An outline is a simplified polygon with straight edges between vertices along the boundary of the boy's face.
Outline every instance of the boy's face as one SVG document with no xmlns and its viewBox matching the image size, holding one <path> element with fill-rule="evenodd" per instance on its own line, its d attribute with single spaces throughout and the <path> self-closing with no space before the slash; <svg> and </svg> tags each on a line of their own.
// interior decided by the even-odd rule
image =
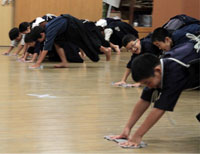
<svg viewBox="0 0 200 154">
<path fill-rule="evenodd" d="M 17 41 L 17 42 L 21 40 L 22 39 L 22 35 L 23 34 L 19 33 L 18 37 L 14 40 Z"/>
<path fill-rule="evenodd" d="M 45 33 L 40 33 L 41 37 L 42 38 L 37 39 L 39 42 L 43 42 L 45 39 Z"/>
<path fill-rule="evenodd" d="M 162 77 L 161 72 L 161 67 L 159 66 L 160 67 L 156 67 L 154 70 L 154 76 L 144 79 L 140 81 L 141 84 L 147 86 L 149 88 L 160 88 L 161 84 Z"/>
<path fill-rule="evenodd" d="M 172 39 L 168 37 L 166 37 L 164 42 L 162 41 L 156 41 L 152 43 L 159 48 L 161 50 L 165 51 L 169 51 L 171 49 L 172 43 Z"/>
<path fill-rule="evenodd" d="M 140 54 L 141 50 L 141 46 L 140 41 L 139 39 L 134 40 L 136 41 L 131 41 L 126 45 L 126 49 L 134 54 Z"/>
</svg>

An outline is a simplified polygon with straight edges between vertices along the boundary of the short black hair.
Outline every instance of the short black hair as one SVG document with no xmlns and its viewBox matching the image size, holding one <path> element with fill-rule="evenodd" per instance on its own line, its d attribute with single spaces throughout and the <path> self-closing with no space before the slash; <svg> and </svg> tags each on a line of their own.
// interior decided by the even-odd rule
<svg viewBox="0 0 200 154">
<path fill-rule="evenodd" d="M 165 38 L 167 37 L 171 38 L 172 37 L 170 32 L 169 34 L 169 31 L 164 28 L 160 27 L 158 28 L 156 28 L 153 32 L 151 38 L 152 42 L 159 41 L 165 42 Z"/>
<path fill-rule="evenodd" d="M 34 41 L 34 39 L 31 34 L 32 33 L 29 33 L 25 35 L 25 40 L 24 38 L 25 43 L 28 43 L 36 41 L 35 39 Z"/>
<path fill-rule="evenodd" d="M 19 29 L 16 27 L 12 28 L 9 32 L 9 36 L 10 40 L 15 40 L 19 35 Z"/>
<path fill-rule="evenodd" d="M 38 26 L 34 27 L 31 31 L 31 35 L 32 39 L 36 41 L 37 39 L 41 38 L 41 33 L 45 32 L 44 31 L 44 28 L 40 27 L 41 26 Z"/>
<path fill-rule="evenodd" d="M 100 26 L 96 26 L 100 32 L 103 32 L 104 30 L 104 28 Z"/>
<path fill-rule="evenodd" d="M 138 37 L 132 34 L 128 34 L 124 36 L 122 40 L 122 44 L 125 48 L 129 42 L 134 41 L 137 39 L 138 39 Z"/>
<path fill-rule="evenodd" d="M 140 55 L 135 58 L 132 63 L 131 67 L 132 77 L 134 81 L 138 82 L 144 79 L 146 79 L 150 77 L 154 76 L 154 69 L 158 64 L 159 66 L 160 62 L 159 58 L 154 55 L 149 53 L 145 53 L 145 54 Z"/>
<path fill-rule="evenodd" d="M 22 32 L 26 31 L 27 29 L 30 25 L 28 22 L 22 22 L 19 26 L 19 31 Z"/>
</svg>

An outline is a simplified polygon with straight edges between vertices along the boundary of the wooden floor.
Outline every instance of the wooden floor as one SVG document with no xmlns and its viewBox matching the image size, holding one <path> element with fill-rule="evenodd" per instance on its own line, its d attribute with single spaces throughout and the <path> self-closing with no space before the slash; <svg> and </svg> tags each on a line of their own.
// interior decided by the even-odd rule
<svg viewBox="0 0 200 154">
<path fill-rule="evenodd" d="M 123 74 L 125 69 L 126 63 L 130 57 L 130 53 L 122 53 L 120 56 L 113 54 L 111 62 L 106 62 L 103 55 L 98 63 L 94 63 L 88 60 L 82 64 L 70 64 L 70 68 L 64 69 L 53 69 L 54 63 L 44 63 L 44 70 L 32 70 L 28 69 L 29 64 L 16 61 L 16 57 L 0 55 L 0 79 L 0 153 L 4 154 L 9 153 L 16 153 L 49 154 L 53 153 L 74 154 L 78 153 L 89 154 L 94 154 L 98 153 L 102 154 L 147 153 L 200 153 L 200 123 L 196 120 L 195 115 L 200 112 L 200 95 L 199 91 L 188 91 L 183 93 L 173 113 L 166 113 L 159 122 L 145 135 L 143 139 L 149 146 L 142 149 L 123 149 L 119 147 L 114 143 L 103 139 L 103 136 L 111 134 L 120 134 L 127 121 L 134 105 L 138 99 L 143 88 L 130 88 L 114 87 L 110 85 L 114 81 L 119 81 Z M 143 117 L 134 128 L 132 132 L 139 126 L 145 117 Z M 0 54 L 7 49 L 5 48 L 0 48 Z M 128 82 L 132 82 L 130 77 Z"/>
</svg>

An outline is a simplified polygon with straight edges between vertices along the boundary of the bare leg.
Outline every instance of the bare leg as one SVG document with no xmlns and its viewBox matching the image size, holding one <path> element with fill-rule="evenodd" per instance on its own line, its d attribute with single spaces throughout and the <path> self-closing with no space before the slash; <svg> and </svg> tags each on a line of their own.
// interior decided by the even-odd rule
<svg viewBox="0 0 200 154">
<path fill-rule="evenodd" d="M 35 61 L 37 58 L 38 54 L 36 53 L 34 53 L 32 59 L 28 61 L 25 62 L 30 63 L 36 62 Z"/>
<path fill-rule="evenodd" d="M 65 54 L 64 49 L 55 44 L 55 47 L 58 54 L 61 60 L 61 63 L 57 65 L 54 66 L 57 68 L 67 68 L 68 66 L 68 62 L 67 62 Z"/>
<path fill-rule="evenodd" d="M 111 57 L 111 48 L 109 46 L 108 48 L 101 46 L 100 49 L 101 52 L 105 53 L 106 57 L 106 61 L 110 61 Z"/>
</svg>

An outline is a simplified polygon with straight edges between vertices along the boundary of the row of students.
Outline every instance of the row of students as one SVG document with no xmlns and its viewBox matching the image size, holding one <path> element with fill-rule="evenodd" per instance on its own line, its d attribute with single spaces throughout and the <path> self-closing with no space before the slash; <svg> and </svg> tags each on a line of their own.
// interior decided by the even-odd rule
<svg viewBox="0 0 200 154">
<path fill-rule="evenodd" d="M 134 58 L 141 54 L 146 53 L 152 53 L 159 57 L 165 53 L 162 53 L 170 50 L 175 46 L 182 43 L 187 42 L 190 38 L 186 37 L 186 33 L 197 34 L 200 30 L 200 24 L 199 20 L 193 18 L 185 15 L 178 15 L 172 18 L 174 22 L 177 23 L 177 21 L 174 21 L 175 18 L 184 18 L 188 19 L 186 23 L 178 24 L 179 28 L 175 27 L 177 26 L 171 22 L 171 20 L 166 23 L 163 27 L 156 28 L 153 32 L 153 33 L 148 35 L 147 37 L 140 39 L 132 35 L 128 35 L 124 38 L 122 42 L 124 46 L 128 50 L 132 52 L 132 56 L 130 60 L 127 65 L 127 68 L 121 80 L 120 81 L 115 83 L 115 85 L 121 85 L 126 84 L 126 81 L 131 72 L 131 64 Z M 136 83 L 137 84 L 132 84 L 132 86 L 140 86 L 140 84 Z M 173 25 L 173 27 L 171 26 L 166 26 L 169 25 Z M 169 23 L 171 24 L 166 24 Z"/>
<path fill-rule="evenodd" d="M 14 48 L 18 46 L 18 48 L 16 52 L 16 53 L 13 54 L 14 56 L 19 54 L 23 48 L 25 44 L 24 39 L 25 35 L 21 34 L 18 28 L 14 27 L 16 28 L 14 28 L 9 31 L 9 37 L 11 41 L 11 42 L 10 46 L 8 50 L 2 53 L 4 55 L 8 55 L 12 52 Z"/>
<path fill-rule="evenodd" d="M 11 44 L 9 49 L 7 50 L 9 51 L 4 52 L 3 55 L 9 55 L 12 51 L 13 49 L 19 45 L 18 50 L 12 55 L 16 56 L 20 53 L 22 49 L 24 49 L 23 54 L 23 56 L 26 52 L 28 47 L 27 46 L 25 43 L 24 38 L 25 40 L 25 35 L 28 33 L 30 33 L 31 28 L 37 25 L 38 27 L 41 23 L 42 26 L 42 24 L 51 20 L 55 18 L 56 16 L 52 14 L 47 14 L 45 15 L 37 18 L 29 23 L 30 22 L 22 22 L 17 29 L 17 27 L 12 28 L 9 32 L 9 37 L 11 41 Z"/>
<path fill-rule="evenodd" d="M 70 15 L 66 14 L 67 15 L 62 15 L 56 18 L 50 22 L 46 24 L 44 28 L 40 27 L 41 26 L 37 26 L 26 36 L 32 38 L 32 41 L 36 41 L 44 44 L 41 54 L 39 58 L 36 63 L 31 67 L 34 68 L 39 68 L 44 59 L 47 53 L 52 50 L 53 46 L 55 45 L 56 50 L 61 60 L 60 64 L 56 65 L 56 67 L 60 68 L 65 67 L 63 68 L 68 67 L 68 63 L 65 54 L 64 50 L 63 45 L 65 42 L 69 42 L 73 43 L 82 49 L 84 52 L 92 61 L 97 62 L 99 59 L 99 52 L 101 52 L 105 53 L 107 61 L 108 60 L 110 60 L 111 53 L 111 49 L 103 46 L 102 45 L 100 41 L 99 42 L 94 39 L 98 37 L 95 37 L 92 32 L 91 34 L 88 30 L 80 20 Z M 33 42 L 25 42 L 29 44 Z"/>
<path fill-rule="evenodd" d="M 22 22 L 19 26 L 19 28 L 16 27 L 10 30 L 9 34 L 12 44 L 15 44 L 21 41 L 21 44 L 18 51 L 12 55 L 18 56 L 20 52 L 23 48 L 24 50 L 22 55 L 19 59 L 24 62 L 35 62 L 38 57 L 40 53 L 41 48 L 41 44 L 39 43 L 34 43 L 30 46 L 28 46 L 25 42 L 25 35 L 29 33 L 31 29 L 37 26 L 45 27 L 46 24 L 55 18 L 56 18 L 56 16 L 52 14 L 47 14 L 42 17 L 39 17 L 29 23 L 27 22 Z M 71 43 L 65 43 L 64 48 L 67 50 L 71 50 L 71 52 L 69 53 L 67 52 L 68 61 L 71 62 L 83 62 L 83 58 L 82 60 L 78 53 L 79 52 L 79 48 L 73 44 Z M 58 61 L 60 60 L 55 50 L 55 48 L 54 46 L 52 51 L 48 56 L 48 58 L 49 60 Z M 14 47 L 11 44 L 11 46 L 8 51 L 4 52 L 3 55 L 9 55 Z M 32 58 L 29 60 L 27 60 L 27 58 L 30 54 Z"/>
<path fill-rule="evenodd" d="M 124 37 L 123 42 L 125 47 L 133 52 L 134 54 L 129 65 L 134 80 L 146 86 L 144 89 L 140 99 L 134 108 L 130 118 L 123 131 L 120 135 L 114 136 L 111 138 L 126 138 L 129 140 L 120 146 L 137 146 L 141 142 L 142 138 L 149 129 L 163 116 L 166 111 L 173 111 L 177 101 L 181 93 L 184 89 L 191 88 L 199 86 L 199 78 L 197 77 L 197 80 L 192 80 L 191 75 L 188 71 L 188 68 L 181 62 L 188 64 L 190 61 L 195 60 L 200 58 L 200 53 L 194 49 L 194 42 L 191 42 L 185 38 L 183 42 L 178 42 L 169 35 L 167 30 L 163 28 L 158 28 L 153 32 L 152 37 L 148 37 L 140 40 L 136 37 L 128 36 Z M 154 107 L 140 127 L 136 131 L 131 137 L 130 134 L 132 128 L 143 114 L 149 108 L 152 96 L 156 89 L 158 91 L 159 95 L 155 101 Z M 71 31 L 75 33 L 75 35 L 71 36 L 68 30 L 63 37 L 73 40 L 78 40 L 77 36 L 85 38 L 86 37 L 82 36 L 77 32 L 75 32 L 74 27 L 69 26 Z M 66 15 L 67 19 L 71 20 L 70 22 L 78 23 L 79 21 L 68 15 Z M 86 53 L 91 59 L 95 61 L 95 56 L 98 61 L 98 56 L 91 55 L 91 51 Z M 165 51 L 164 57 L 166 58 L 160 60 L 159 57 L 163 51 L 161 50 Z M 197 24 L 197 29 L 193 32 L 198 34 L 199 28 L 199 24 Z M 42 32 L 40 32 L 37 39 L 42 39 Z M 158 39 L 160 35 L 163 37 L 163 41 Z M 182 31 L 183 29 L 179 30 L 186 34 L 189 31 Z M 199 67 L 197 67 L 197 75 L 199 74 Z M 177 59 L 178 61 L 171 59 L 168 57 Z M 92 35 L 87 39 L 91 39 Z M 176 29 L 176 34 L 178 31 Z M 163 35 L 166 33 L 168 35 Z M 156 49 L 155 47 L 159 47 Z"/>
<path fill-rule="evenodd" d="M 113 136 L 112 138 L 128 138 L 127 142 L 122 143 L 122 146 L 136 146 L 141 142 L 142 138 L 157 121 L 163 116 L 166 111 L 173 111 L 177 101 L 181 93 L 184 89 L 191 88 L 199 86 L 199 64 L 194 63 L 195 65 L 195 80 L 193 80 L 194 74 L 191 75 L 188 67 L 192 67 L 193 63 L 190 62 L 197 59 L 199 63 L 200 53 L 196 51 L 199 49 L 194 49 L 194 42 L 190 42 L 185 36 L 188 31 L 200 36 L 200 23 L 198 19 L 198 23 L 190 24 L 183 26 L 179 29 L 177 29 L 171 34 L 164 27 L 154 30 L 153 34 L 145 38 L 139 40 L 137 36 L 129 35 L 125 36 L 122 43 L 127 49 L 133 53 L 132 57 L 127 66 L 127 70 L 124 76 L 124 83 L 130 73 L 132 73 L 133 80 L 146 86 L 143 90 L 141 97 L 134 108 L 132 113 L 124 129 L 120 135 Z M 45 27 L 37 26 L 25 37 L 27 44 L 31 46 L 31 43 L 36 42 L 40 43 L 44 41 L 44 45 L 42 53 L 35 65 L 31 66 L 35 68 L 39 67 L 47 53 L 51 50 L 54 43 L 62 61 L 62 63 L 57 67 L 68 67 L 62 44 L 68 41 L 74 43 L 80 47 L 91 60 L 97 62 L 99 59 L 99 53 L 101 52 L 105 53 L 108 61 L 110 58 L 110 49 L 106 47 L 102 46 L 103 43 L 95 32 L 87 28 L 82 21 L 69 15 L 61 15 L 45 25 Z M 151 111 L 145 120 L 131 137 L 130 134 L 132 128 L 149 107 L 152 100 L 152 96 L 156 90 L 159 94 Z M 163 52 L 164 51 L 163 59 L 158 59 Z M 93 39 L 97 37 L 97 40 Z M 190 63 L 190 66 L 186 65 Z"/>
<path fill-rule="evenodd" d="M 162 27 L 155 29 L 151 37 L 152 44 L 153 44 L 165 52 L 161 59 L 154 53 L 154 54 L 148 51 L 141 54 L 136 51 L 140 51 L 136 44 L 137 44 L 138 40 L 134 38 L 132 43 L 130 43 L 130 49 L 134 48 L 137 56 L 132 60 L 131 65 L 130 71 L 132 75 L 133 80 L 145 86 L 142 93 L 140 98 L 134 107 L 130 117 L 123 130 L 121 134 L 117 135 L 111 136 L 112 139 L 123 139 L 125 138 L 129 140 L 119 145 L 123 147 L 128 147 L 137 146 L 141 143 L 142 139 L 146 133 L 150 130 L 167 111 L 173 111 L 180 96 L 183 90 L 192 88 L 196 88 L 200 86 L 200 45 L 199 47 L 200 39 L 200 21 L 196 20 L 197 22 L 189 28 L 184 26 L 180 29 L 175 31 L 171 35 L 169 31 Z M 131 130 L 136 124 L 136 123 L 150 106 L 151 102 L 154 102 L 154 106 L 148 114 L 146 118 L 141 125 L 137 128 L 135 132 L 131 135 Z M 195 34 L 193 39 L 194 41 L 189 40 L 185 35 L 187 32 L 191 32 Z M 197 119 L 199 119 L 200 112 L 197 116 Z M 173 38 L 178 38 L 177 41 Z M 157 92 L 157 97 L 154 96 Z M 195 31 L 193 28 L 195 25 Z"/>
<path fill-rule="evenodd" d="M 74 53 L 70 50 L 65 52 L 63 45 L 67 43 L 76 45 L 79 50 L 78 59 L 84 58 L 85 54 L 93 61 L 99 61 L 99 53 L 104 53 L 108 62 L 111 56 L 111 47 L 118 53 L 120 53 L 119 45 L 121 48 L 121 41 L 124 36 L 129 33 L 133 34 L 138 36 L 138 32 L 132 27 L 126 23 L 122 22 L 121 20 L 109 19 L 106 20 L 106 28 L 111 29 L 111 26 L 115 32 L 112 32 L 112 38 L 117 38 L 118 42 L 113 43 L 109 41 L 111 39 L 105 39 L 107 36 L 104 38 L 99 28 L 93 22 L 83 21 L 76 18 L 70 15 L 66 14 L 67 15 L 62 15 L 58 17 L 52 17 L 51 19 L 52 21 L 48 23 L 48 21 L 41 18 L 37 18 L 30 24 L 26 22 L 19 25 L 23 27 L 23 33 L 25 34 L 29 33 L 26 37 L 26 42 L 24 51 L 27 51 L 22 61 L 25 61 L 30 52 L 34 54 L 33 58 L 30 62 L 34 62 L 39 52 L 41 55 L 36 64 L 31 67 L 34 68 L 40 67 L 41 62 L 42 62 L 49 50 L 52 50 L 55 45 L 55 49 L 59 56 L 61 60 L 60 64 L 55 66 L 60 68 L 64 67 L 68 67 L 66 53 Z M 42 52 L 34 51 L 37 49 L 41 50 L 43 47 Z M 31 47 L 27 50 L 27 43 Z M 30 34 L 29 32 L 31 27 L 33 28 Z M 45 45 L 41 47 L 43 43 Z M 34 50 L 34 46 L 37 45 Z M 40 45 L 40 48 L 36 47 Z"/>
<path fill-rule="evenodd" d="M 49 50 L 51 50 L 53 45 L 55 45 L 57 51 L 60 57 L 61 61 L 62 62 L 58 65 L 55 66 L 59 68 L 65 67 L 63 68 L 68 67 L 68 65 L 64 52 L 62 45 L 65 42 L 70 42 L 77 45 L 78 47 L 82 49 L 85 54 L 93 61 L 97 62 L 99 59 L 99 53 L 104 53 L 106 56 L 106 60 L 109 61 L 111 56 L 111 50 L 110 46 L 113 43 L 106 43 L 106 41 L 98 31 L 97 27 L 92 23 L 87 21 L 82 22 L 82 20 L 80 20 L 68 14 L 66 14 L 58 17 L 53 20 L 47 24 L 43 30 L 41 27 L 35 27 L 29 35 L 29 37 L 32 37 L 32 41 L 36 41 L 43 42 L 44 40 L 44 45 L 43 50 L 40 57 L 36 63 L 31 67 L 34 68 L 40 67 L 41 64 Z M 115 26 L 119 28 L 118 32 L 122 34 L 123 26 L 119 26 L 119 23 L 124 24 L 123 22 L 119 21 L 112 21 L 111 24 L 116 23 Z M 135 30 L 129 25 L 133 30 L 134 34 L 137 34 L 137 31 Z M 121 37 L 121 38 L 128 33 L 123 33 Z M 30 43 L 32 42 L 28 42 L 26 43 Z M 69 52 L 71 51 L 66 51 Z"/>
<path fill-rule="evenodd" d="M 187 64 L 191 61 L 196 59 L 198 60 L 196 76 L 197 75 L 199 80 L 193 80 L 194 76 L 191 77 L 187 67 L 184 66 L 180 63 L 171 59 L 165 58 L 160 60 L 159 58 L 154 55 L 147 53 L 141 55 L 134 59 L 131 70 L 133 80 L 142 84 L 146 86 L 143 90 L 141 97 L 136 104 L 126 125 L 124 129 L 120 135 L 112 136 L 113 139 L 127 138 L 129 140 L 120 145 L 124 147 L 135 146 L 139 145 L 143 137 L 158 121 L 167 111 L 173 111 L 176 104 L 180 96 L 182 91 L 189 88 L 194 88 L 200 86 L 199 77 L 199 63 L 200 53 L 197 53 L 194 47 L 194 43 L 190 42 L 186 42 L 178 45 L 173 49 L 167 52 L 169 57 L 174 57 L 182 62 Z M 154 106 L 149 113 L 144 121 L 138 129 L 131 136 L 130 134 L 131 130 L 136 123 L 150 106 L 152 99 L 153 94 L 156 90 L 158 93 L 158 97 L 154 101 Z"/>
</svg>

